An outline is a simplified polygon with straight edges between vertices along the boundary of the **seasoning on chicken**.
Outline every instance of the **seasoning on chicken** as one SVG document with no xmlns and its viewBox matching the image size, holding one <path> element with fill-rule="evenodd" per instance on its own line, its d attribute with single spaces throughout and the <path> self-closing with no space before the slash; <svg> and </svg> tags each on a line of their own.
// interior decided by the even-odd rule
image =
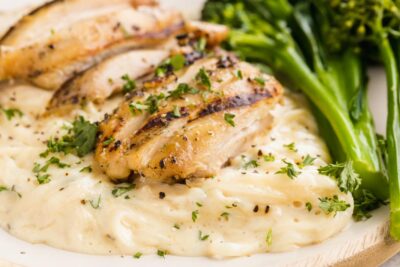
<svg viewBox="0 0 400 267">
<path fill-rule="evenodd" d="M 176 36 L 172 35 L 168 41 L 154 48 L 148 49 L 138 49 L 119 54 L 101 62 L 89 69 L 66 82 L 53 96 L 47 108 L 49 113 L 59 113 L 64 114 L 68 112 L 73 108 L 79 107 L 88 102 L 101 103 L 114 94 L 122 91 L 125 93 L 133 88 L 127 88 L 140 83 L 143 78 L 148 74 L 154 72 L 155 67 L 161 64 L 170 54 L 185 53 L 191 56 L 192 60 L 200 56 L 205 48 L 211 48 L 218 45 L 226 38 L 228 31 L 225 26 L 215 25 L 208 23 L 187 21 L 185 24 L 185 30 L 180 33 Z"/>
<path fill-rule="evenodd" d="M 112 115 L 106 117 L 100 125 L 100 134 L 95 154 L 98 164 L 111 179 L 116 180 L 127 178 L 132 172 L 150 178 L 167 182 L 183 179 L 202 177 L 203 178 L 212 177 L 230 158 L 239 154 L 252 142 L 256 136 L 267 131 L 273 120 L 269 111 L 282 96 L 282 86 L 272 77 L 262 73 L 256 68 L 244 62 L 240 62 L 232 55 L 222 52 L 214 52 L 209 56 L 190 62 L 186 68 L 175 71 L 173 68 L 162 66 L 155 77 L 144 83 L 142 87 L 132 92 Z"/>
<path fill-rule="evenodd" d="M 181 31 L 184 26 L 184 22 L 179 12 L 171 10 L 165 10 L 158 6 L 151 0 L 118 0 L 114 1 L 100 0 L 73 0 L 61 1 L 57 0 L 44 5 L 22 19 L 0 40 L 0 80 L 9 79 L 22 79 L 43 88 L 53 90 L 57 89 L 66 81 L 104 59 L 116 54 L 135 48 L 140 48 L 158 45 L 166 40 L 172 35 Z"/>
</svg>

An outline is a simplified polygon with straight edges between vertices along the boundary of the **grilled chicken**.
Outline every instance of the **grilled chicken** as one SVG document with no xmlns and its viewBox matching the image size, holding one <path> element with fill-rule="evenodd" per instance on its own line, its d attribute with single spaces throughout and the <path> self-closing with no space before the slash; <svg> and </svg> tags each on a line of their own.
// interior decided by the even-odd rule
<svg viewBox="0 0 400 267">
<path fill-rule="evenodd" d="M 98 62 L 110 56 L 135 48 L 155 46 L 165 41 L 173 34 L 181 31 L 184 26 L 184 22 L 180 13 L 170 10 L 165 10 L 155 5 L 153 0 L 60 0 L 56 0 L 43 6 L 25 17 L 10 30 L 1 40 L 0 61 L 0 80 L 9 79 L 23 79 L 43 88 L 52 90 L 57 89 L 67 80 Z"/>
<path fill-rule="evenodd" d="M 204 38 L 206 47 L 211 48 L 218 45 L 226 38 L 228 31 L 225 26 L 211 24 L 203 22 L 188 22 L 185 22 L 185 30 L 177 36 L 172 35 L 169 41 L 153 49 L 141 50 L 134 50 L 119 54 L 101 62 L 65 83 L 53 96 L 48 106 L 48 113 L 66 113 L 76 106 L 80 106 L 89 101 L 96 103 L 102 103 L 113 94 L 121 92 L 127 78 L 136 84 L 141 82 L 141 78 L 153 72 L 156 66 L 160 65 L 171 53 L 175 54 L 183 52 L 194 54 L 200 41 Z M 125 76 L 125 80 L 120 78 Z"/>
<path fill-rule="evenodd" d="M 99 165 L 112 180 L 120 180 L 128 177 L 132 172 L 153 179 L 169 182 L 176 180 L 201 177 L 205 178 L 213 176 L 230 158 L 242 152 L 256 136 L 267 131 L 273 120 L 269 111 L 282 96 L 282 87 L 273 77 L 263 74 L 256 68 L 244 62 L 238 62 L 236 58 L 224 52 L 220 52 L 188 63 L 186 68 L 174 72 L 170 70 L 143 83 L 143 85 L 128 96 L 115 112 L 100 123 L 100 134 L 95 154 L 95 158 Z"/>
</svg>

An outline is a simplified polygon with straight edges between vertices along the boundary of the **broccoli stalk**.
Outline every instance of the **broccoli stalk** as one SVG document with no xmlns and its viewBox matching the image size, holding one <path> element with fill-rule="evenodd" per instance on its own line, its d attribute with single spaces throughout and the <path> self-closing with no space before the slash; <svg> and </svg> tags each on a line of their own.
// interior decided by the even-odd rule
<svg viewBox="0 0 400 267">
<path fill-rule="evenodd" d="M 214 1 L 207 1 L 203 14 L 204 19 L 230 26 L 232 29 L 228 43 L 228 48 L 232 49 L 248 60 L 264 63 L 271 67 L 275 72 L 289 80 L 303 91 L 322 114 L 321 121 L 327 120 L 330 124 L 324 129 L 333 129 L 333 133 L 328 131 L 326 139 L 338 140 L 340 147 L 330 145 L 330 149 L 338 155 L 345 155 L 346 159 L 352 161 L 357 172 L 362 175 L 362 187 L 368 189 L 381 199 L 386 199 L 388 194 L 387 181 L 384 174 L 378 153 L 378 148 L 371 116 L 365 104 L 365 77 L 359 57 L 351 51 L 330 56 L 329 49 L 324 48 L 325 44 L 316 37 L 315 27 L 322 27 L 327 25 L 313 25 L 308 6 L 302 6 L 302 3 L 292 6 L 287 1 L 263 0 L 232 0 Z M 354 110 L 352 104 L 355 97 L 360 105 Z M 299 31 L 301 36 L 295 36 Z M 297 42 L 298 38 L 304 42 Z"/>
<path fill-rule="evenodd" d="M 400 34 L 400 1 L 390 0 L 363 0 L 341 1 L 331 0 L 327 1 L 323 0 L 315 0 L 313 1 L 320 9 L 328 11 L 323 15 L 330 19 L 330 29 L 328 29 L 327 40 L 331 45 L 336 43 L 336 49 L 342 49 L 346 46 L 357 47 L 365 52 L 365 56 L 371 55 L 370 47 L 374 47 L 377 53 L 372 52 L 378 58 L 382 61 L 386 72 L 387 81 L 388 103 L 387 131 L 386 132 L 387 141 L 386 146 L 386 166 L 389 179 L 390 188 L 391 224 L 390 230 L 392 235 L 395 239 L 400 240 L 400 98 L 399 94 L 400 78 L 399 74 L 400 66 L 400 42 L 399 38 Z M 336 39 L 342 39 L 338 42 Z"/>
</svg>

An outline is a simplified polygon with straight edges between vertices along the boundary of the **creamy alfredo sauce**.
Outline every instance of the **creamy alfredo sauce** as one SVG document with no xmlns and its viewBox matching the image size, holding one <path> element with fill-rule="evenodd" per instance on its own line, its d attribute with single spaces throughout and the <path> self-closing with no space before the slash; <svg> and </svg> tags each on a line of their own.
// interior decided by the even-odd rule
<svg viewBox="0 0 400 267">
<path fill-rule="evenodd" d="M 91 106 L 64 117 L 37 118 L 42 112 L 52 93 L 26 86 L 13 86 L 1 89 L 0 104 L 5 108 L 18 108 L 25 114 L 21 118 L 17 116 L 9 121 L 4 114 L 0 114 L 0 185 L 11 190 L 0 192 L 0 226 L 11 234 L 33 243 L 45 243 L 58 248 L 88 253 L 105 254 L 153 254 L 158 250 L 177 255 L 194 256 L 228 257 L 289 250 L 323 241 L 344 229 L 351 219 L 352 207 L 343 212 L 327 215 L 319 208 L 320 198 L 338 195 L 340 199 L 353 203 L 352 196 L 340 193 L 333 179 L 318 174 L 317 168 L 330 160 L 325 144 L 318 135 L 316 124 L 302 97 L 289 94 L 272 112 L 275 117 L 275 123 L 270 133 L 263 136 L 258 141 L 263 144 L 248 148 L 246 152 L 231 161 L 231 166 L 225 168 L 213 179 L 192 182 L 187 185 L 170 185 L 142 180 L 135 181 L 136 188 L 116 198 L 111 191 L 116 187 L 96 168 L 91 154 L 82 159 L 72 155 L 54 155 L 72 167 L 62 169 L 52 165 L 48 171 L 52 180 L 47 184 L 39 185 L 32 171 L 35 162 L 42 164 L 46 160 L 39 157 L 40 153 L 46 150 L 46 142 L 49 138 L 65 134 L 64 125 L 69 125 L 75 116 L 79 114 L 92 121 L 100 120 L 106 111 L 112 110 L 121 99 L 112 99 L 101 109 Z M 285 174 L 276 174 L 285 164 L 282 159 L 294 164 L 299 162 L 307 155 L 317 158 L 313 164 L 301 169 L 295 165 L 296 170 L 302 173 L 292 180 Z M 92 166 L 93 172 L 80 172 L 86 166 Z M 308 201 L 313 206 L 310 212 L 305 205 Z M 267 162 L 262 155 L 273 155 Z M 293 143 L 295 148 L 287 145 Z"/>
</svg>

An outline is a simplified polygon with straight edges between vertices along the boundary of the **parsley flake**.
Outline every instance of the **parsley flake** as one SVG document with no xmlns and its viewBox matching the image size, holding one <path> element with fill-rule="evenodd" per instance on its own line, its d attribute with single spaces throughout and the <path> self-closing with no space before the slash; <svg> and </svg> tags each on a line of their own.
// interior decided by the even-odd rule
<svg viewBox="0 0 400 267">
<path fill-rule="evenodd" d="M 94 200 L 90 200 L 90 205 L 91 203 L 92 208 L 96 209 L 100 208 L 101 199 L 101 195 L 100 194 L 96 201 Z"/>
<path fill-rule="evenodd" d="M 209 90 L 211 90 L 211 81 L 209 75 L 205 69 L 204 67 L 200 69 L 196 76 L 196 80 L 198 83 L 198 84 L 202 85 L 208 89 Z"/>
<path fill-rule="evenodd" d="M 284 145 L 284 147 L 291 151 L 295 152 L 299 151 L 296 149 L 295 143 L 294 142 L 289 144 Z"/>
<path fill-rule="evenodd" d="M 112 190 L 112 195 L 116 198 L 120 197 L 120 196 L 124 195 L 135 188 L 137 186 L 134 184 L 123 184 L 125 185 L 120 185 L 116 187 Z"/>
<path fill-rule="evenodd" d="M 157 250 L 157 255 L 161 257 L 165 258 L 166 254 L 167 256 L 167 251 Z"/>
<path fill-rule="evenodd" d="M 276 156 L 272 155 L 272 153 L 267 154 L 269 155 L 265 155 L 263 156 L 264 160 L 264 161 L 268 162 L 272 162 L 275 161 L 275 157 Z"/>
<path fill-rule="evenodd" d="M 17 117 L 22 117 L 24 115 L 22 111 L 16 108 L 13 108 L 5 109 L 0 106 L 0 110 L 2 110 L 6 117 L 9 121 L 13 119 L 14 117 L 19 116 Z"/>
<path fill-rule="evenodd" d="M 133 257 L 133 258 L 138 259 L 142 257 L 140 256 L 144 255 L 140 252 L 138 252 L 134 254 Z"/>
<path fill-rule="evenodd" d="M 238 70 L 236 74 L 236 75 L 241 81 L 243 79 L 243 75 L 241 70 Z"/>
<path fill-rule="evenodd" d="M 136 88 L 136 82 L 130 78 L 128 74 L 126 74 L 122 76 L 121 79 L 125 81 L 122 88 L 123 89 L 123 93 L 128 93 L 132 91 Z"/>
<path fill-rule="evenodd" d="M 369 191 L 364 189 L 360 191 L 362 192 L 357 192 L 354 197 L 354 206 L 353 217 L 356 221 L 360 221 L 368 219 L 373 216 L 369 213 L 373 210 L 378 209 L 380 206 L 388 204 L 378 198 L 373 194 Z"/>
<path fill-rule="evenodd" d="M 192 221 L 195 222 L 196 222 L 196 221 L 198 218 L 199 211 L 197 210 L 196 210 L 192 212 Z"/>
<path fill-rule="evenodd" d="M 305 166 L 309 166 L 313 164 L 316 159 L 317 158 L 314 158 L 309 155 L 307 155 L 303 160 L 302 162 L 298 164 L 300 168 L 304 168 Z"/>
<path fill-rule="evenodd" d="M 306 202 L 305 205 L 307 210 L 310 212 L 312 209 L 313 208 L 311 203 L 310 202 Z"/>
<path fill-rule="evenodd" d="M 357 190 L 361 183 L 361 179 L 358 174 L 354 171 L 352 161 L 349 161 L 345 163 L 330 164 L 319 168 L 318 170 L 320 174 L 332 177 L 336 179 L 340 190 L 345 193 L 349 192 L 353 192 Z"/>
<path fill-rule="evenodd" d="M 183 83 L 179 83 L 181 84 L 178 84 L 177 88 L 169 93 L 168 98 L 172 98 L 176 99 L 180 98 L 185 94 L 195 94 L 199 93 L 199 90 L 188 85 L 189 84 Z"/>
<path fill-rule="evenodd" d="M 148 107 L 148 106 L 144 104 L 143 105 L 140 101 L 135 103 L 130 103 L 129 105 L 129 109 L 134 116 L 141 113 L 149 108 Z"/>
<path fill-rule="evenodd" d="M 203 235 L 202 231 L 199 231 L 198 235 L 199 239 L 199 240 L 204 241 L 208 239 L 209 237 L 209 235 Z"/>
<path fill-rule="evenodd" d="M 230 213 L 226 212 L 224 212 L 220 214 L 220 217 L 223 217 L 227 222 L 229 219 Z"/>
<path fill-rule="evenodd" d="M 182 69 L 185 66 L 186 60 L 185 56 L 181 54 L 177 54 L 172 57 L 171 56 L 170 63 L 175 71 L 178 71 Z"/>
<path fill-rule="evenodd" d="M 338 196 L 336 195 L 335 195 L 331 198 L 329 197 L 319 198 L 320 202 L 319 206 L 321 210 L 323 210 L 326 214 L 330 214 L 333 213 L 335 217 L 338 211 L 339 212 L 347 210 L 350 206 L 350 204 L 342 200 L 339 200 Z"/>
<path fill-rule="evenodd" d="M 181 117 L 180 108 L 181 107 L 175 106 L 174 107 L 173 111 L 173 115 L 175 118 L 179 118 Z"/>
<path fill-rule="evenodd" d="M 92 171 L 92 167 L 91 166 L 87 166 L 83 168 L 79 171 L 82 173 L 91 173 Z"/>
<path fill-rule="evenodd" d="M 110 136 L 112 137 L 108 137 L 104 142 L 103 140 L 103 146 L 108 146 L 114 142 L 115 140 L 113 136 Z"/>
<path fill-rule="evenodd" d="M 261 77 L 257 77 L 253 79 L 258 83 L 263 86 L 265 86 L 265 79 Z"/>
<path fill-rule="evenodd" d="M 224 119 L 227 123 L 233 127 L 235 127 L 235 120 L 234 122 L 235 115 L 230 113 L 225 113 L 224 115 Z"/>
<path fill-rule="evenodd" d="M 9 190 L 8 188 L 4 186 L 0 186 L 0 192 L 6 191 L 10 191 Z"/>
<path fill-rule="evenodd" d="M 297 172 L 294 166 L 295 165 L 291 163 L 286 161 L 287 160 L 283 160 L 283 161 L 286 165 L 286 167 L 283 167 L 277 172 L 274 174 L 285 174 L 291 179 L 293 179 L 297 177 L 297 176 L 302 173 L 298 171 Z"/>
<path fill-rule="evenodd" d="M 267 231 L 266 238 L 266 243 L 268 248 L 271 247 L 272 243 L 272 229 L 270 229 Z"/>
</svg>

